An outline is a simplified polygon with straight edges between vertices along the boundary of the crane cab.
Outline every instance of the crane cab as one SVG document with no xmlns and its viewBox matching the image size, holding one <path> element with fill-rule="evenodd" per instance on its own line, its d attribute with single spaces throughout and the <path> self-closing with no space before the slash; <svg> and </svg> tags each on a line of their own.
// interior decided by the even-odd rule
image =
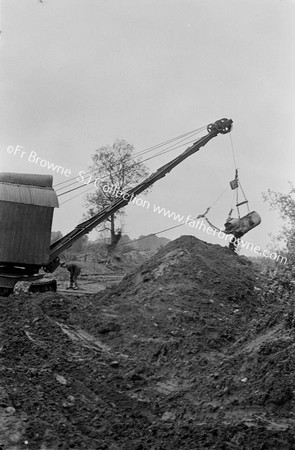
<svg viewBox="0 0 295 450">
<path fill-rule="evenodd" d="M 30 281 L 42 277 L 42 275 L 36 275 L 41 267 L 49 261 L 51 230 L 54 208 L 58 206 L 58 200 L 52 185 L 53 179 L 52 175 L 43 175 L 16 173 L 0 173 L 0 288 L 11 290 L 17 281 L 24 280 Z"/>
</svg>

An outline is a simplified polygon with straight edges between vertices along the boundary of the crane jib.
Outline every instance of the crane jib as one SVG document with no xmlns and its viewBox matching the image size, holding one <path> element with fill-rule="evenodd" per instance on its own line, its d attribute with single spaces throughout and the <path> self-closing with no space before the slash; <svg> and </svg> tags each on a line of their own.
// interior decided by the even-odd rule
<svg viewBox="0 0 295 450">
<path fill-rule="evenodd" d="M 213 123 L 207 126 L 208 134 L 202 137 L 198 140 L 181 154 L 160 168 L 141 183 L 124 194 L 124 198 L 119 198 L 107 207 L 91 218 L 76 226 L 76 228 L 50 246 L 50 252 L 49 263 L 44 268 L 45 271 L 53 272 L 59 264 L 58 255 L 63 251 L 70 247 L 74 242 L 84 235 L 88 233 L 111 215 L 128 204 L 136 196 L 147 189 L 157 181 L 162 178 L 174 168 L 187 158 L 196 152 L 202 147 L 208 143 L 211 139 L 219 134 L 225 134 L 231 131 L 233 120 L 224 118 Z"/>
</svg>

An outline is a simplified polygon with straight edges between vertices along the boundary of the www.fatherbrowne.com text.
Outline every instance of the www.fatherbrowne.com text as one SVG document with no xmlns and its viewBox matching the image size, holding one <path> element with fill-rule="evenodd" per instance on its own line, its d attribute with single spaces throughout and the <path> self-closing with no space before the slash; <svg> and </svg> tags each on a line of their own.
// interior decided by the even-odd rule
<svg viewBox="0 0 295 450">
<path fill-rule="evenodd" d="M 275 252 L 271 252 L 268 250 L 264 250 L 258 245 L 254 246 L 251 242 L 247 242 L 240 238 L 239 239 L 235 238 L 231 235 L 227 234 L 222 231 L 206 225 L 202 219 L 193 219 L 191 215 L 185 216 L 176 213 L 153 203 L 153 213 L 161 214 L 168 218 L 178 222 L 178 223 L 203 232 L 209 235 L 215 236 L 219 239 L 226 241 L 232 239 L 234 244 L 238 244 L 239 248 L 253 251 L 255 254 L 286 264 L 288 259 L 285 256 L 279 255 Z M 115 186 L 105 184 L 102 189 L 107 192 L 118 198 L 120 197 L 126 200 L 130 197 L 130 202 L 146 209 L 150 209 L 151 205 L 149 201 L 140 197 L 129 196 L 129 194 L 123 192 Z"/>
<path fill-rule="evenodd" d="M 243 249 L 250 250 L 256 254 L 286 264 L 287 262 L 287 258 L 269 250 L 262 250 L 260 246 L 255 245 L 240 238 L 238 239 L 232 237 L 232 236 L 205 224 L 202 220 L 193 219 L 190 214 L 186 217 L 154 204 L 153 209 L 153 213 L 161 214 L 181 224 L 197 230 L 200 230 L 209 235 L 217 236 L 217 238 L 223 240 L 234 239 L 233 243 Z M 88 175 L 85 171 L 80 171 L 76 180 L 84 185 L 93 184 L 96 189 L 101 188 L 100 187 L 106 192 L 110 193 L 117 198 L 122 198 L 128 202 L 147 209 L 150 209 L 151 205 L 149 201 L 128 193 L 122 191 L 114 185 L 105 184 L 101 187 L 100 184 L 100 179 L 94 179 L 92 174 Z M 61 174 L 68 178 L 72 175 L 71 169 L 65 169 L 63 166 L 55 164 L 44 159 L 37 155 L 37 152 L 31 151 L 28 155 L 28 152 L 24 151 L 22 146 L 18 145 L 16 146 L 10 145 L 6 148 L 8 153 L 15 156 L 18 155 L 21 159 L 26 158 L 28 162 L 35 164 Z"/>
</svg>

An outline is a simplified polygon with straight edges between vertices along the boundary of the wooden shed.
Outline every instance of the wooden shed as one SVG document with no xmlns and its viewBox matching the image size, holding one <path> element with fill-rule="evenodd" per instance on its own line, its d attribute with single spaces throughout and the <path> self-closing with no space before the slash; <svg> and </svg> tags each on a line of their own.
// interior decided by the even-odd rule
<svg viewBox="0 0 295 450">
<path fill-rule="evenodd" d="M 0 173 L 0 263 L 11 263 L 17 265 L 42 265 L 48 263 L 50 245 L 52 221 L 54 208 L 58 206 L 58 200 L 55 192 L 52 186 L 53 179 L 52 175 L 44 175 L 13 173 Z"/>
</svg>

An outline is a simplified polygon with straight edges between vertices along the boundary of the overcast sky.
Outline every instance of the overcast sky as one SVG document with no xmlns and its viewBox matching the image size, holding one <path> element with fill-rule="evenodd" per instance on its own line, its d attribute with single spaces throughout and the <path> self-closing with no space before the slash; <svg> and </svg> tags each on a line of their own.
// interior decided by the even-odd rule
<svg viewBox="0 0 295 450">
<path fill-rule="evenodd" d="M 295 2 L 289 0 L 45 0 L 1 0 L 1 171 L 54 174 L 54 185 L 68 179 L 28 160 L 28 155 L 33 151 L 44 160 L 61 165 L 75 176 L 82 170 L 86 171 L 96 148 L 113 142 L 116 138 L 125 139 L 140 150 L 225 117 L 233 119 L 234 127 L 231 135 L 242 185 L 250 202 L 250 209 L 258 211 L 262 218 L 262 224 L 247 235 L 247 240 L 264 248 L 269 240 L 268 233 L 278 231 L 279 223 L 276 213 L 269 212 L 261 194 L 269 188 L 286 193 L 289 189 L 288 180 L 294 181 L 295 51 Z M 235 176 L 230 137 L 226 135 L 217 137 L 155 185 L 147 197 L 151 205 L 156 204 L 181 214 L 195 217 L 211 205 Z M 125 231 L 132 237 L 156 232 L 177 224 L 171 219 L 134 205 L 126 207 Z M 80 222 L 85 209 L 82 195 L 61 205 L 55 212 L 53 229 L 67 233 Z M 219 227 L 223 225 L 231 204 L 232 194 L 229 190 L 210 213 L 210 220 Z M 224 245 L 222 241 L 184 226 L 159 235 L 173 239 L 183 234 L 192 234 L 206 241 Z M 151 172 L 179 153 L 179 149 L 147 162 Z M 20 145 L 26 153 L 23 157 L 6 152 L 9 145 Z M 60 198 L 61 203 L 77 195 L 77 191 Z"/>
</svg>

